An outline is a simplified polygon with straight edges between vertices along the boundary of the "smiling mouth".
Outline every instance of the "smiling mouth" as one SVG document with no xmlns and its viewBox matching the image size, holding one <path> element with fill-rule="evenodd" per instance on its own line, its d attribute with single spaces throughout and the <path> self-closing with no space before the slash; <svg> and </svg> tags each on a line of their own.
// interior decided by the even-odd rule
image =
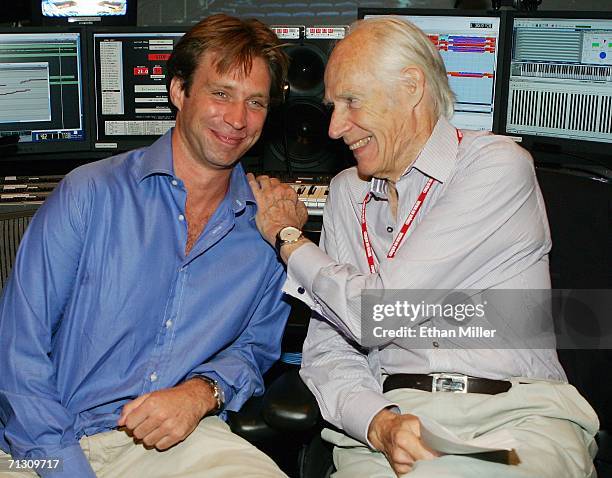
<svg viewBox="0 0 612 478">
<path fill-rule="evenodd" d="M 215 136 L 220 139 L 223 143 L 230 145 L 236 145 L 242 142 L 245 139 L 242 137 L 238 137 L 226 136 L 221 134 L 217 132 L 214 132 Z"/>
<path fill-rule="evenodd" d="M 357 141 L 356 142 L 349 145 L 349 148 L 351 151 L 357 149 L 366 145 L 371 141 L 372 137 L 373 136 L 369 136 L 367 137 Z"/>
</svg>

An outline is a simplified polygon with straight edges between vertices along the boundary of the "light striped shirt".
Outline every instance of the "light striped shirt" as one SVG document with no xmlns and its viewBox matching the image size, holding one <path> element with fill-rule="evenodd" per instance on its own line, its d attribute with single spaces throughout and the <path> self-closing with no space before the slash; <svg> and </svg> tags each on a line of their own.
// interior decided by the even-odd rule
<svg viewBox="0 0 612 478">
<path fill-rule="evenodd" d="M 528 302 L 529 289 L 550 289 L 547 253 L 552 245 L 544 206 L 529 153 L 509 139 L 482 132 L 465 131 L 460 143 L 455 128 L 442 117 L 420 155 L 396 184 L 399 200 L 396 219 L 392 214 L 380 183 L 367 206 L 367 226 L 378 268 L 378 273 L 370 274 L 360 231 L 362 203 L 372 184 L 358 178 L 356 167 L 345 170 L 332 180 L 324 214 L 320 248 L 312 244 L 303 245 L 290 256 L 285 292 L 305 302 L 314 312 L 304 346 L 301 376 L 316 397 L 324 418 L 365 443 L 370 421 L 379 410 L 392 405 L 382 394 L 382 377 L 387 374 L 406 373 L 456 372 L 478 377 L 504 379 L 514 376 L 566 380 L 555 350 L 497 349 L 443 349 L 432 342 L 431 348 L 411 349 L 392 344 L 378 348 L 366 349 L 359 345 L 361 334 L 361 293 L 363 289 L 525 289 L 520 301 Z M 436 180 L 394 259 L 385 258 L 392 242 L 430 176 Z M 529 320 L 526 316 L 515 320 Z"/>
</svg>

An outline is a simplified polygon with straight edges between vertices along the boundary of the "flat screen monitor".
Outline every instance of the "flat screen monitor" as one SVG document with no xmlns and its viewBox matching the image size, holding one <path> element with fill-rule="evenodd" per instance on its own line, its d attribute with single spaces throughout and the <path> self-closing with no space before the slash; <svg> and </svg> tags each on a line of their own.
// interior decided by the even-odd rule
<svg viewBox="0 0 612 478">
<path fill-rule="evenodd" d="M 132 31 L 94 31 L 92 37 L 93 44 L 94 70 L 95 112 L 93 125 L 94 137 L 94 148 L 98 150 L 126 150 L 150 144 L 175 125 L 175 116 L 170 108 L 166 84 L 167 64 L 174 47 L 185 31 L 150 31 L 140 28 Z"/>
<path fill-rule="evenodd" d="M 445 64 L 450 87 L 456 95 L 455 112 L 451 122 L 458 128 L 478 130 L 496 131 L 498 126 L 499 84 L 501 77 L 501 45 L 504 25 L 499 13 L 475 11 L 408 9 L 363 9 L 358 10 L 358 18 L 369 18 L 387 15 L 393 15 L 413 23 L 427 34 L 438 50 Z"/>
<path fill-rule="evenodd" d="M 137 0 L 31 0 L 32 20 L 34 25 L 59 25 L 74 24 L 110 26 L 126 25 L 136 25 L 137 7 Z"/>
<path fill-rule="evenodd" d="M 90 143 L 87 131 L 87 100 L 84 95 L 84 66 L 86 62 L 82 41 L 82 30 L 43 32 L 39 29 L 0 29 L 0 136 L 18 138 L 17 153 L 44 153 L 48 152 L 90 150 Z"/>
<path fill-rule="evenodd" d="M 513 37 L 508 53 L 509 67 L 505 75 L 504 88 L 507 92 L 504 128 L 506 134 L 514 136 L 528 147 L 544 146 L 544 150 L 601 152 L 605 145 L 612 143 L 612 13 L 582 12 L 539 12 L 528 14 L 513 13 L 509 17 L 509 24 Z"/>
</svg>

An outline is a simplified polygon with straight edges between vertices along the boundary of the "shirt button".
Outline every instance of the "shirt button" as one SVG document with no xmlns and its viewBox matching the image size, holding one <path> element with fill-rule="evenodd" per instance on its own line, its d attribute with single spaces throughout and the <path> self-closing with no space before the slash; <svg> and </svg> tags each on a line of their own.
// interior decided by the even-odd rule
<svg viewBox="0 0 612 478">
<path fill-rule="evenodd" d="M 149 376 L 151 382 L 155 382 L 158 378 L 157 374 L 154 371 L 150 376 L 150 378 Z"/>
<path fill-rule="evenodd" d="M 166 328 L 170 328 L 173 324 L 172 319 L 171 321 L 170 319 L 165 322 L 165 326 Z"/>
<path fill-rule="evenodd" d="M 171 183 L 173 186 L 177 186 L 178 185 L 178 181 L 174 180 L 172 180 Z"/>
<path fill-rule="evenodd" d="M 392 228 L 394 227 L 388 226 L 386 230 L 388 231 L 386 232 L 392 233 L 394 229 Z"/>
<path fill-rule="evenodd" d="M 439 347 L 439 343 L 436 341 L 434 341 L 433 344 L 434 347 L 437 348 Z"/>
<path fill-rule="evenodd" d="M 185 218 L 183 214 L 179 214 L 178 218 L 180 222 L 181 221 L 184 221 Z"/>
<path fill-rule="evenodd" d="M 305 290 L 303 287 L 298 287 L 297 292 L 300 294 L 304 294 Z"/>
</svg>

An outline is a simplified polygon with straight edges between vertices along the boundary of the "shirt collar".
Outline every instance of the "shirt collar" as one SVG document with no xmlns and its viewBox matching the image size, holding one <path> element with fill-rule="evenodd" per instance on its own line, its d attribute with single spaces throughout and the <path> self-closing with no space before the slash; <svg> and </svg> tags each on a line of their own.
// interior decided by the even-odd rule
<svg viewBox="0 0 612 478">
<path fill-rule="evenodd" d="M 230 201 L 232 208 L 236 214 L 245 208 L 247 203 L 256 204 L 255 199 L 249 184 L 246 178 L 245 172 L 242 165 L 239 162 L 233 169 L 231 174 L 229 187 L 227 196 Z"/>
<path fill-rule="evenodd" d="M 139 184 L 149 176 L 156 175 L 166 175 L 174 177 L 174 173 L 172 157 L 172 132 L 174 128 L 172 128 L 148 147 L 144 149 L 136 168 L 136 177 Z"/>
<path fill-rule="evenodd" d="M 422 173 L 442 183 L 447 180 L 454 166 L 458 150 L 459 141 L 456 128 L 444 117 L 440 117 L 423 149 L 411 166 L 409 166 L 400 179 L 404 178 L 413 167 Z M 379 199 L 387 199 L 387 180 L 373 177 L 370 181 L 369 193 Z"/>
<path fill-rule="evenodd" d="M 166 175 L 175 178 L 173 165 L 172 146 L 172 132 L 174 128 L 172 128 L 150 146 L 144 149 L 141 157 L 136 167 L 136 176 L 139 184 L 147 178 L 154 175 Z M 244 169 L 241 164 L 237 164 L 233 169 L 230 178 L 230 183 L 226 197 L 229 199 L 232 210 L 237 213 L 241 211 L 245 208 L 247 203 L 255 204 L 256 202 L 245 175 Z"/>
</svg>

